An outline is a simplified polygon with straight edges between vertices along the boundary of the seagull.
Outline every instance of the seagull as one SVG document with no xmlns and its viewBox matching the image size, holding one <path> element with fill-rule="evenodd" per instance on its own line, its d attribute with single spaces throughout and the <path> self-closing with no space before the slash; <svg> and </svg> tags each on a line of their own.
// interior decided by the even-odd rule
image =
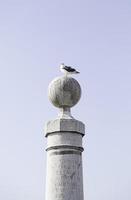
<svg viewBox="0 0 131 200">
<path fill-rule="evenodd" d="M 73 74 L 77 74 L 81 72 L 79 72 L 75 69 L 69 66 L 66 66 L 63 62 L 60 66 L 60 68 L 61 72 L 62 72 L 66 75 Z"/>
</svg>

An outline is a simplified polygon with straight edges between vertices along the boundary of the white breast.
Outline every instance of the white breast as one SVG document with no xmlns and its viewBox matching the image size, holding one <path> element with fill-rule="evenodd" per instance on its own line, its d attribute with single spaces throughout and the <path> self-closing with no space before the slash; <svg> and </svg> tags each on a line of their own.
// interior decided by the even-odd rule
<svg viewBox="0 0 131 200">
<path fill-rule="evenodd" d="M 60 67 L 60 71 L 63 73 L 67 74 L 68 73 L 65 69 L 61 68 Z"/>
</svg>

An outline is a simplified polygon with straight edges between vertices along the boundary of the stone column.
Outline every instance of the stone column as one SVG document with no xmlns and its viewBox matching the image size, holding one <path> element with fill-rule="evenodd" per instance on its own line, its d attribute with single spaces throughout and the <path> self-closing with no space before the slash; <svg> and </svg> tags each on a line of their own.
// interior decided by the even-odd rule
<svg viewBox="0 0 131 200">
<path fill-rule="evenodd" d="M 85 128 L 83 123 L 75 119 L 71 116 L 70 109 L 73 106 L 79 101 L 81 94 L 81 89 L 79 84 L 73 77 L 59 77 L 51 82 L 49 86 L 49 98 L 55 106 L 60 108 L 60 112 L 58 118 L 47 123 L 45 131 L 46 132 L 45 136 L 47 137 L 47 162 L 46 185 L 46 200 L 83 200 L 83 185 L 82 162 L 82 151 L 83 153 L 82 140 L 85 132 Z"/>
</svg>

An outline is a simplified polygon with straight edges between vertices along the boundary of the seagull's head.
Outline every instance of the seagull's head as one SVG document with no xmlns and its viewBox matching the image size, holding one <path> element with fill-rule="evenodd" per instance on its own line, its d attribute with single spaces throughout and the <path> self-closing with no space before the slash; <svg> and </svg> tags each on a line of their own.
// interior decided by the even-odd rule
<svg viewBox="0 0 131 200">
<path fill-rule="evenodd" d="M 63 63 L 60 64 L 60 69 L 63 69 L 65 66 L 65 64 Z"/>
</svg>

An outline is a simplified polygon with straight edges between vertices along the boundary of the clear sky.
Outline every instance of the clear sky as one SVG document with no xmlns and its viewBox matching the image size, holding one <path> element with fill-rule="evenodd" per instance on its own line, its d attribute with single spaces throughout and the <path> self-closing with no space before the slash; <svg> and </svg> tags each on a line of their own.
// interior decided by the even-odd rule
<svg viewBox="0 0 131 200">
<path fill-rule="evenodd" d="M 47 0 L 1 0 L 0 5 L 0 113 L 0 200 L 44 200 L 45 189 L 46 161 L 46 140 L 44 137 L 44 124 L 49 120 L 57 117 L 57 109 L 50 104 L 47 97 L 47 88 L 50 81 L 60 74 L 58 65 L 62 62 L 75 67 L 81 72 L 76 78 L 80 83 L 82 87 L 83 95 L 78 105 L 72 109 L 73 116 L 83 121 L 86 125 L 86 135 L 84 138 L 84 146 L 85 150 L 83 154 L 84 182 L 85 200 L 131 200 L 131 1 L 129 0 L 78 0 Z"/>
</svg>

